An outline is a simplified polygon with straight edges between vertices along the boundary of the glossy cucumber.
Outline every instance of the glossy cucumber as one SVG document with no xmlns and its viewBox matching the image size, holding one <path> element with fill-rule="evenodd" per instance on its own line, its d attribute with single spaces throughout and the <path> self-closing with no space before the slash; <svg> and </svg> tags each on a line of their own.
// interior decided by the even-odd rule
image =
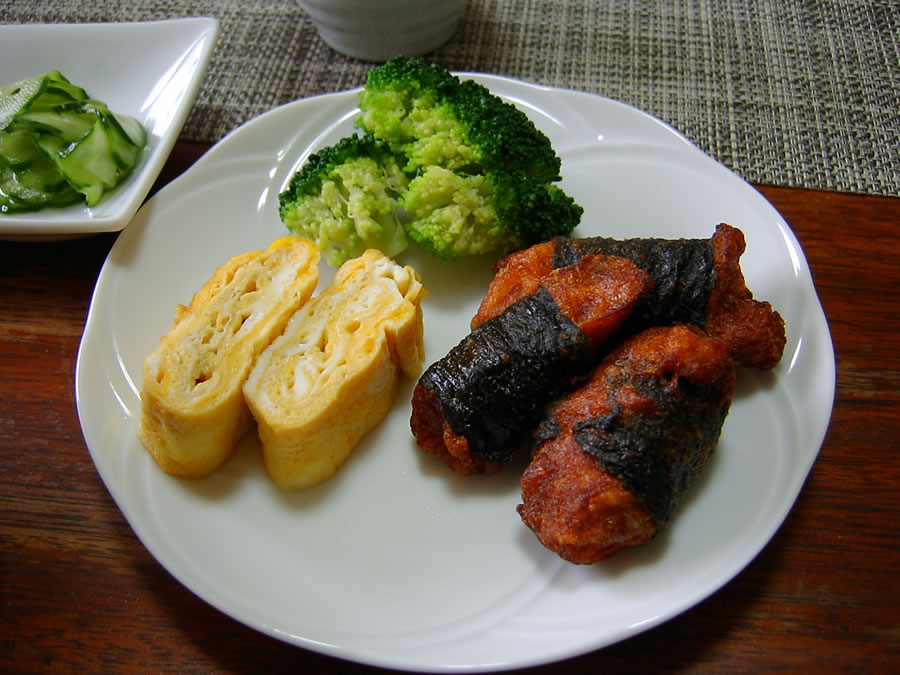
<svg viewBox="0 0 900 675">
<path fill-rule="evenodd" d="M 84 89 L 72 84 L 58 70 L 0 89 L 0 213 L 12 213 L 52 206 L 61 206 L 84 200 L 89 207 L 97 204 L 107 192 L 119 185 L 133 170 L 139 161 L 147 140 L 146 131 L 138 121 L 128 116 L 114 114 L 104 103 L 90 98 Z"/>
</svg>

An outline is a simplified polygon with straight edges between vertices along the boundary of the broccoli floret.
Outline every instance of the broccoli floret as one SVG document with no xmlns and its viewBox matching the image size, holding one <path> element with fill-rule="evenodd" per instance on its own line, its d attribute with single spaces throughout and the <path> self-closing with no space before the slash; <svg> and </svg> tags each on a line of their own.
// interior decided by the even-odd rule
<svg viewBox="0 0 900 675">
<path fill-rule="evenodd" d="M 461 80 L 441 66 L 416 58 L 395 57 L 385 64 L 371 69 L 360 93 L 357 127 L 389 144 L 394 152 L 405 157 L 404 171 L 415 176 L 398 202 L 410 219 L 404 222 L 408 235 L 433 254 L 446 258 L 487 253 L 503 253 L 563 234 L 571 234 L 584 211 L 553 182 L 560 180 L 561 162 L 548 139 L 523 112 L 473 80 Z"/>
<path fill-rule="evenodd" d="M 443 67 L 417 58 L 398 57 L 370 70 L 360 96 L 360 114 L 355 123 L 366 134 L 350 136 L 310 157 L 280 196 L 281 218 L 292 232 L 315 240 L 329 263 L 335 266 L 373 246 L 391 257 L 406 248 L 406 234 L 434 255 L 445 258 L 492 253 L 504 253 L 573 232 L 584 210 L 553 182 L 560 180 L 560 160 L 545 137 L 523 112 L 472 80 L 462 81 Z"/>
<path fill-rule="evenodd" d="M 291 232 L 314 241 L 329 264 L 336 267 L 349 258 L 360 256 L 367 248 L 375 248 L 391 258 L 407 247 L 408 241 L 396 209 L 397 199 L 407 188 L 409 177 L 404 174 L 396 157 L 387 144 L 370 136 L 353 135 L 342 139 L 335 144 L 311 155 L 303 166 L 293 175 L 287 188 L 279 195 L 280 217 Z"/>
<path fill-rule="evenodd" d="M 410 218 L 406 225 L 409 236 L 428 250 L 430 254 L 449 259 L 468 254 L 473 255 L 512 248 L 515 240 L 513 233 L 500 224 L 493 198 L 493 185 L 482 175 L 464 176 L 439 166 L 431 166 L 413 180 L 399 202 Z"/>
<path fill-rule="evenodd" d="M 437 166 L 432 166 L 412 180 L 399 202 L 409 217 L 406 227 L 408 235 L 432 254 L 446 259 L 488 253 L 504 253 L 561 235 L 569 234 L 579 222 L 583 209 L 557 186 L 541 182 L 521 171 L 489 171 L 484 174 L 465 175 Z"/>
<path fill-rule="evenodd" d="M 357 127 L 387 142 L 408 160 L 403 169 L 409 172 L 435 165 L 468 174 L 477 174 L 492 170 L 520 170 L 544 182 L 559 181 L 561 163 L 549 140 L 523 112 L 473 80 L 462 81 L 443 67 L 417 58 L 395 57 L 383 65 L 371 69 L 360 95 L 359 106 L 362 114 L 356 120 Z"/>
</svg>

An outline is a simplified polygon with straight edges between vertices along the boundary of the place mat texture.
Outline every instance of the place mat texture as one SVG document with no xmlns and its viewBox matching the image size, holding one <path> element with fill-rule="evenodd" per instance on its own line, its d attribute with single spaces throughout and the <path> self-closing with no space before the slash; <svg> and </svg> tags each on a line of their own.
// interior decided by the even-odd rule
<svg viewBox="0 0 900 675">
<path fill-rule="evenodd" d="M 893 0 L 568 0 L 470 0 L 454 38 L 427 57 L 454 70 L 500 74 L 533 83 L 591 92 L 629 103 L 671 124 L 706 152 L 752 183 L 900 197 L 900 4 Z M 213 16 L 220 20 L 220 34 L 206 78 L 181 135 L 182 141 L 213 143 L 242 123 L 278 105 L 301 98 L 360 86 L 372 64 L 341 56 L 324 44 L 296 0 L 0 0 L 0 23 L 64 23 L 153 20 L 193 16 Z"/>
</svg>

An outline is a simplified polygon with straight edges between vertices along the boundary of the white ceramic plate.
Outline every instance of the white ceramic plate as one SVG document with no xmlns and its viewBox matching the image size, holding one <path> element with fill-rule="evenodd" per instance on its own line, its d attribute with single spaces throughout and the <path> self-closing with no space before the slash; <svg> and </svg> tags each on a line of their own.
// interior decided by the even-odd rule
<svg viewBox="0 0 900 675">
<path fill-rule="evenodd" d="M 154 183 L 182 128 L 207 68 L 218 31 L 218 21 L 212 18 L 189 18 L 166 21 L 129 23 L 0 25 L 0 42 L 3 46 L 3 57 L 0 61 L 0 83 L 6 85 L 56 69 L 95 98 L 105 102 L 113 112 L 131 115 L 144 125 L 148 133 L 148 145 L 134 173 L 96 206 L 77 205 L 13 215 L 0 215 L 0 239 L 56 239 L 89 233 L 122 230 L 138 209 Z"/>
<path fill-rule="evenodd" d="M 290 103 L 253 120 L 219 143 L 182 177 L 153 197 L 116 242 L 100 274 L 77 364 L 77 403 L 85 438 L 103 480 L 144 545 L 183 584 L 223 612 L 271 636 L 319 652 L 376 665 L 423 671 L 497 670 L 554 661 L 611 644 L 681 613 L 729 581 L 761 550 L 787 515 L 818 453 L 831 414 L 834 391 L 834 357 L 827 325 L 798 242 L 778 213 L 753 188 L 703 154 L 666 125 L 624 104 L 580 93 L 536 87 L 497 77 L 475 76 L 498 94 L 522 106 L 550 137 L 563 158 L 564 187 L 586 208 L 579 235 L 709 237 L 720 220 L 742 228 L 749 244 L 742 263 L 750 287 L 785 315 L 789 340 L 783 361 L 773 373 L 742 372 L 717 453 L 666 533 L 651 544 L 593 566 L 572 566 L 542 548 L 517 516 L 519 465 L 493 476 L 460 477 L 416 448 L 408 428 L 410 382 L 386 421 L 364 440 L 334 479 L 296 495 L 278 491 L 264 474 L 253 435 L 242 442 L 235 457 L 210 478 L 190 483 L 163 475 L 137 440 L 142 361 L 170 325 L 176 303 L 183 303 L 231 255 L 264 247 L 285 232 L 277 214 L 277 196 L 298 164 L 314 149 L 351 132 L 357 94 L 346 92 Z M 439 262 L 412 248 L 399 259 L 418 268 L 431 294 L 424 303 L 427 362 L 441 358 L 464 334 L 490 278 L 490 261 Z"/>
</svg>

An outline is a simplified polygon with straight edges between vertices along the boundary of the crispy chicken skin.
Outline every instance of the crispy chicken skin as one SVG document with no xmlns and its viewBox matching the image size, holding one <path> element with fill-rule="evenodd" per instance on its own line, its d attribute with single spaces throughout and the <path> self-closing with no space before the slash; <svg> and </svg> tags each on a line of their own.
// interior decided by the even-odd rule
<svg viewBox="0 0 900 675">
<path fill-rule="evenodd" d="M 452 470 L 460 474 L 491 473 L 524 446 L 546 403 L 570 388 L 596 363 L 595 349 L 618 331 L 639 299 L 650 287 L 649 277 L 626 258 L 593 254 L 570 266 L 558 268 L 541 277 L 532 292 L 476 328 L 444 357 L 431 365 L 420 379 L 413 393 L 410 426 L 420 448 L 442 458 Z"/>
<path fill-rule="evenodd" d="M 554 268 L 554 258 L 555 240 L 550 240 L 509 254 L 497 261 L 494 266 L 493 277 L 487 292 L 470 324 L 473 329 L 493 317 L 501 313 L 506 307 L 536 291 L 542 278 L 550 273 Z"/>
<path fill-rule="evenodd" d="M 710 295 L 705 329 L 708 334 L 722 338 L 731 346 L 733 357 L 737 364 L 767 370 L 773 368 L 780 360 L 786 343 L 785 324 L 783 319 L 768 302 L 756 300 L 746 285 L 739 261 L 746 247 L 744 235 L 739 229 L 726 225 L 719 225 L 712 240 L 716 278 L 716 283 Z"/>
<path fill-rule="evenodd" d="M 721 339 L 708 337 L 693 327 L 683 325 L 648 329 L 626 342 L 603 361 L 584 385 L 552 406 L 536 435 L 536 453 L 521 478 L 522 500 L 517 512 L 544 546 L 569 562 L 584 564 L 595 563 L 625 548 L 649 542 L 667 524 L 682 497 L 714 449 L 730 405 L 734 384 L 734 368 L 728 345 Z"/>
<path fill-rule="evenodd" d="M 576 442 L 570 433 L 542 447 L 521 478 L 523 501 L 517 509 L 524 523 L 533 530 L 542 544 L 565 560 L 579 564 L 588 564 L 600 561 L 626 548 L 648 543 L 656 534 L 656 524 L 636 496 L 627 490 L 619 479 L 608 472 Z"/>
<path fill-rule="evenodd" d="M 628 257 L 651 276 L 656 290 L 647 294 L 628 328 L 632 333 L 653 325 L 668 325 L 674 322 L 691 323 L 730 343 L 734 360 L 739 364 L 764 370 L 774 367 L 780 359 L 785 345 L 785 322 L 769 303 L 755 300 L 746 285 L 739 261 L 745 249 L 744 234 L 738 229 L 723 223 L 717 226 L 714 236 L 710 240 L 687 239 L 676 240 L 650 239 L 617 240 L 601 237 L 578 239 L 558 238 L 508 255 L 496 263 L 494 278 L 472 322 L 474 328 L 538 286 L 541 277 L 560 264 L 570 264 L 580 256 L 599 252 Z"/>
<path fill-rule="evenodd" d="M 411 429 L 418 445 L 421 449 L 442 459 L 453 472 L 462 475 L 489 474 L 497 472 L 502 465 L 500 461 L 491 461 L 473 455 L 469 442 L 463 434 L 455 432 L 443 415 L 440 400 L 433 389 L 417 385 L 414 391 L 412 401 Z"/>
</svg>

